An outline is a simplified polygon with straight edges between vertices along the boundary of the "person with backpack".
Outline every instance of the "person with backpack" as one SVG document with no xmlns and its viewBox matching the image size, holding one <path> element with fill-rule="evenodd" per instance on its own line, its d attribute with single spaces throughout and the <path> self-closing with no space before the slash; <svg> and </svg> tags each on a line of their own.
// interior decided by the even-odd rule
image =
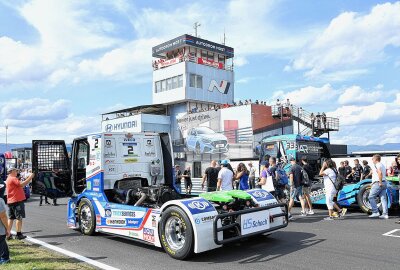
<svg viewBox="0 0 400 270">
<path fill-rule="evenodd" d="M 288 183 L 288 179 L 285 171 L 277 166 L 275 157 L 270 157 L 269 161 L 270 167 L 269 165 L 269 169 L 275 189 L 275 198 L 279 201 L 283 203 L 286 203 L 286 197 L 285 192 L 286 186 Z"/>
<path fill-rule="evenodd" d="M 335 167 L 335 163 L 330 159 L 327 159 L 323 164 L 319 174 L 321 177 L 323 175 L 326 200 L 326 204 L 328 209 L 329 216 L 323 220 L 334 220 L 334 218 L 342 216 L 343 218 L 347 211 L 346 207 L 341 209 L 335 201 L 335 197 L 336 197 L 338 192 L 341 188 L 339 184 L 342 180 L 342 177 L 338 173 Z M 339 215 L 335 214 L 334 209 L 338 211 Z"/>
<path fill-rule="evenodd" d="M 289 220 L 291 220 L 292 219 L 291 210 L 294 204 L 294 201 L 297 196 L 299 198 L 302 210 L 301 211 L 301 216 L 306 216 L 307 214 L 305 210 L 305 203 L 302 192 L 302 187 L 303 187 L 301 183 L 302 179 L 302 169 L 296 162 L 295 158 L 292 157 L 290 160 L 291 164 L 290 175 L 290 197 L 288 209 L 289 213 Z"/>
<path fill-rule="evenodd" d="M 308 206 L 308 211 L 305 212 L 309 215 L 314 215 L 314 211 L 313 211 L 311 199 L 310 194 L 312 183 L 312 179 L 314 179 L 314 172 L 312 168 L 308 163 L 307 157 L 305 156 L 304 155 L 301 159 L 302 167 L 302 180 L 303 188 L 302 188 L 304 199 L 305 199 L 306 207 Z"/>
</svg>

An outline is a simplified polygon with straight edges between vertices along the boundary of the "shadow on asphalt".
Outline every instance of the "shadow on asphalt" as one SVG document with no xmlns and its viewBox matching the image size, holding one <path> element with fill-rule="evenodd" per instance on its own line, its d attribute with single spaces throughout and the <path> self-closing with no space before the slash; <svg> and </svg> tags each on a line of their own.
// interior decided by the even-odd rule
<svg viewBox="0 0 400 270">
<path fill-rule="evenodd" d="M 268 236 L 258 236 L 238 243 L 225 245 L 221 248 L 198 254 L 192 258 L 192 261 L 198 262 L 221 263 L 228 263 L 236 261 L 240 264 L 248 264 L 253 263 L 268 262 L 297 251 L 311 247 L 325 241 L 327 239 L 310 239 L 316 236 L 316 235 L 312 233 L 279 231 Z"/>
<path fill-rule="evenodd" d="M 63 234 L 51 235 L 45 235 L 35 236 L 33 237 L 37 239 L 50 238 L 56 238 L 65 237 L 78 236 L 82 236 L 82 234 L 78 232 L 74 232 L 74 233 Z"/>
</svg>

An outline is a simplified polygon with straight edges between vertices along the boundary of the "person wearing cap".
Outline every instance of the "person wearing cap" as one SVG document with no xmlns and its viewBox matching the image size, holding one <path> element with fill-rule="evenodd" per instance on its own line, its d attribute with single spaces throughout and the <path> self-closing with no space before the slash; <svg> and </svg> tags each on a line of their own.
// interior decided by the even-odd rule
<svg viewBox="0 0 400 270">
<path fill-rule="evenodd" d="M 7 202 L 9 209 L 9 217 L 8 228 L 11 230 L 13 226 L 14 220 L 16 220 L 16 233 L 17 231 L 16 239 L 20 240 L 26 238 L 22 233 L 22 221 L 25 216 L 25 208 L 24 201 L 26 200 L 25 193 L 23 188 L 31 182 L 35 174 L 30 174 L 24 181 L 20 181 L 17 176 L 18 176 L 18 170 L 15 168 L 10 168 L 8 171 L 8 176 L 6 182 L 6 186 Z M 7 238 L 11 239 L 11 235 Z"/>
<path fill-rule="evenodd" d="M 232 190 L 233 188 L 233 181 L 232 183 L 233 177 L 233 172 L 228 168 L 229 164 L 230 163 L 226 160 L 222 160 L 221 163 L 221 170 L 220 170 L 218 175 L 217 190 Z"/>
</svg>

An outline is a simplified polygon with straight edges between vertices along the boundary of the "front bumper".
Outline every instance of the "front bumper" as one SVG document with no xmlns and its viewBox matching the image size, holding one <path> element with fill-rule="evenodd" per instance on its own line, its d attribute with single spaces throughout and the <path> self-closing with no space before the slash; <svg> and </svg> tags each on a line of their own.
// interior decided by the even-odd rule
<svg viewBox="0 0 400 270">
<path fill-rule="evenodd" d="M 220 245 L 238 241 L 242 239 L 261 234 L 267 233 L 281 229 L 287 227 L 288 223 L 288 208 L 287 204 L 283 203 L 279 203 L 277 204 L 271 205 L 249 209 L 242 210 L 234 212 L 220 214 L 215 217 L 213 224 L 213 235 L 215 244 Z M 270 221 L 283 216 L 282 224 L 263 229 L 253 232 L 245 234 L 242 233 L 242 224 L 238 223 L 237 220 L 240 220 L 242 215 L 245 215 L 265 211 L 265 213 L 270 213 L 266 211 L 272 209 L 284 207 L 285 210 L 280 213 L 267 216 L 265 218 L 269 219 Z M 234 229 L 239 233 L 235 236 L 220 240 L 217 233 L 226 231 Z M 218 223 L 222 224 L 223 219 L 227 218 L 232 217 L 236 219 L 236 221 L 229 224 L 225 225 L 218 226 Z"/>
</svg>

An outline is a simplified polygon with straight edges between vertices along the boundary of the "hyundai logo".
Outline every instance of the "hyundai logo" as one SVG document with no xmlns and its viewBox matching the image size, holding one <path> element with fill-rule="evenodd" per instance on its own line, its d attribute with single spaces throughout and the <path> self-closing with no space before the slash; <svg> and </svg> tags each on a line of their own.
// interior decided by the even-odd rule
<svg viewBox="0 0 400 270">
<path fill-rule="evenodd" d="M 113 128 L 112 124 L 107 124 L 105 128 L 107 132 L 111 132 L 113 129 Z"/>
<path fill-rule="evenodd" d="M 195 201 L 192 202 L 187 205 L 192 209 L 195 209 L 202 210 L 206 209 L 209 205 L 207 202 Z"/>
</svg>

